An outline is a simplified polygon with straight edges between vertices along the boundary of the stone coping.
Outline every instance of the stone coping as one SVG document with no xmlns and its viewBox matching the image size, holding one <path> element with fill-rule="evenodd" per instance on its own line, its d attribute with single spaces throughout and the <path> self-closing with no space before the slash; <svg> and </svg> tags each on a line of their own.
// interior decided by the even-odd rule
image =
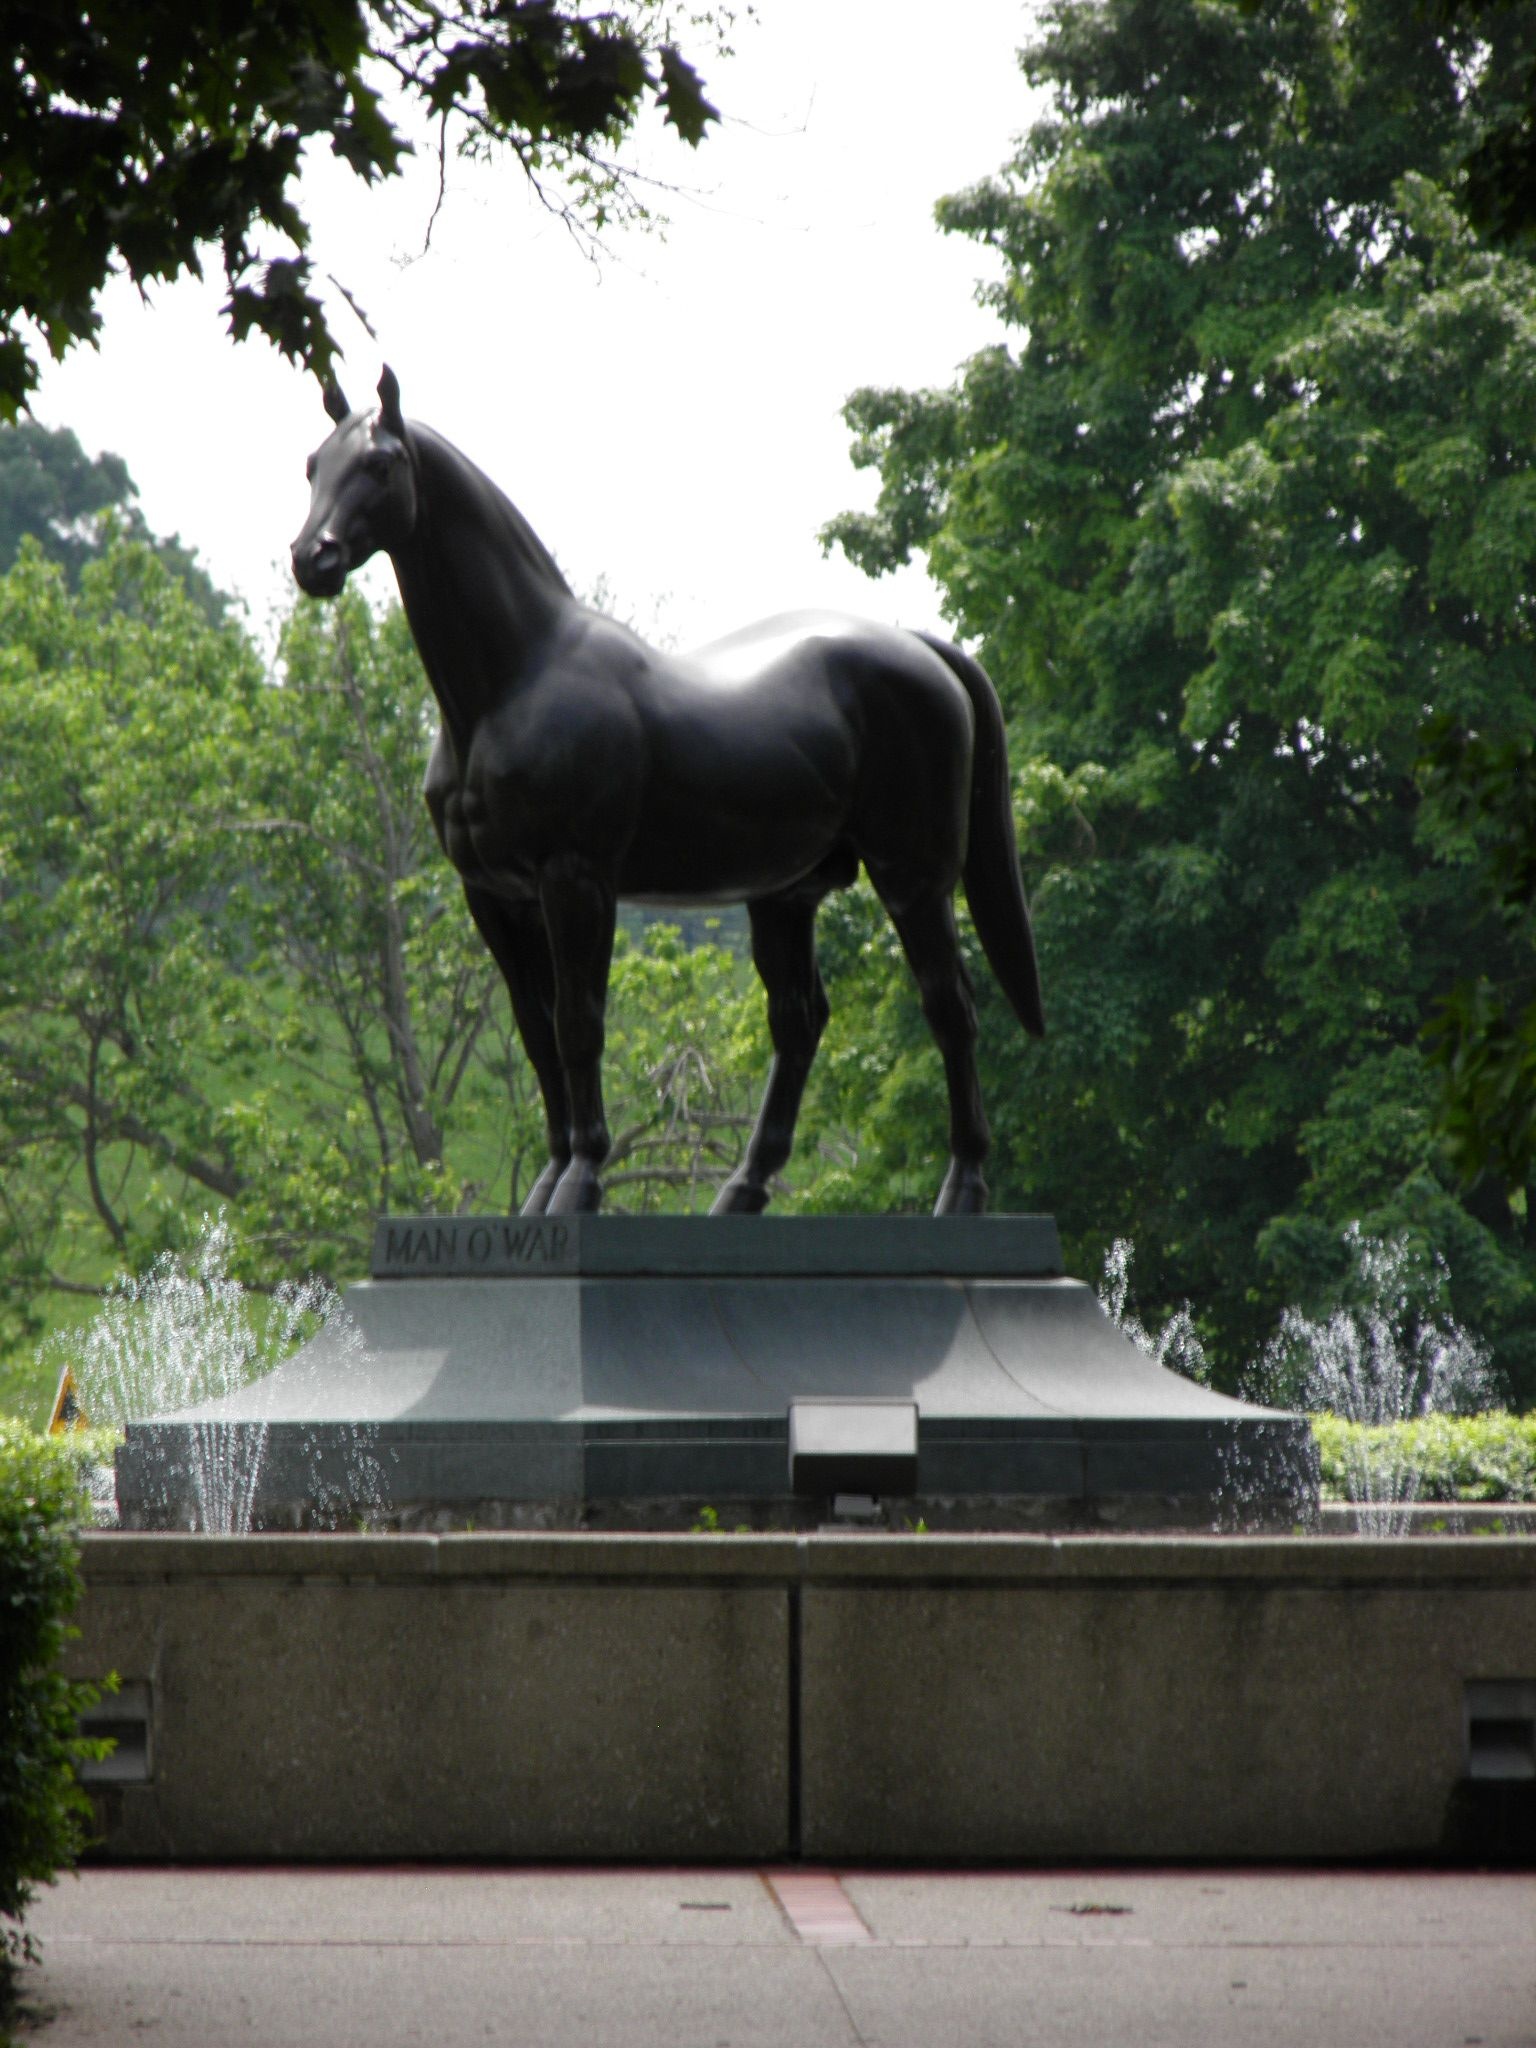
<svg viewBox="0 0 1536 2048">
<path fill-rule="evenodd" d="M 268 1534 L 238 1537 L 92 1530 L 79 1539 L 86 1584 L 224 1578 L 361 1580 L 764 1581 L 818 1585 L 849 1583 L 920 1587 L 986 1583 L 1027 1585 L 1114 1582 L 1173 1584 L 1283 1582 L 1286 1587 L 1536 1585 L 1536 1543 L 1524 1537 L 1435 1535 L 1403 1537 L 965 1534 L 672 1534 L 585 1532 L 460 1532 L 441 1534 Z"/>
<path fill-rule="evenodd" d="M 1039 1278 L 1060 1276 L 1063 1256 L 1053 1216 L 711 1217 L 573 1216 L 556 1217 L 430 1216 L 378 1218 L 370 1270 L 375 1281 L 424 1278 L 703 1277 L 870 1277 Z"/>
</svg>

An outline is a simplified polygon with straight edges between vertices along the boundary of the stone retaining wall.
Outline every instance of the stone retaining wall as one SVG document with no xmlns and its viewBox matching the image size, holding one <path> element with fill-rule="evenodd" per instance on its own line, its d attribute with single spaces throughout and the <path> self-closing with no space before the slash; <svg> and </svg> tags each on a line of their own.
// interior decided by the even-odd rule
<svg viewBox="0 0 1536 2048">
<path fill-rule="evenodd" d="M 935 1862 L 1408 1857 L 1521 1852 L 1536 1790 L 1536 1541 L 1503 1538 L 1343 1539 L 546 1535 L 200 1537 L 102 1534 L 84 1538 L 86 1588 L 69 1668 L 82 1677 L 117 1671 L 120 1754 L 97 1785 L 107 1855 L 132 1859 L 898 1860 Z"/>
</svg>

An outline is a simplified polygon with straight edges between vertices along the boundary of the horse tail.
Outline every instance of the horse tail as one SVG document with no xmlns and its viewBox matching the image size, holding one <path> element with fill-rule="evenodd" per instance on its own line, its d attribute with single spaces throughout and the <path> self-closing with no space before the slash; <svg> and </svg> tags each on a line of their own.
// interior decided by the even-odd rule
<svg viewBox="0 0 1536 2048">
<path fill-rule="evenodd" d="M 969 836 L 963 878 L 972 919 L 992 970 L 1026 1032 L 1043 1037 L 1045 1027 L 1039 975 L 1029 915 L 1020 874 L 1012 812 L 1004 718 L 995 687 L 982 666 L 962 650 L 934 635 L 921 632 L 918 636 L 943 659 L 967 692 L 974 712 L 974 745 L 969 804 Z"/>
</svg>

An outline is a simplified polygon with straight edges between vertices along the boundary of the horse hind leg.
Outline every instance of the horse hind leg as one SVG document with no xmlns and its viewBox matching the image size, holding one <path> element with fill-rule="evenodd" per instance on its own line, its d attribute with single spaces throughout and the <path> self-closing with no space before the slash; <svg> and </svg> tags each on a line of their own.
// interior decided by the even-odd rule
<svg viewBox="0 0 1536 2048">
<path fill-rule="evenodd" d="M 765 989 L 774 1057 L 764 1098 L 742 1164 L 721 1188 L 711 1213 L 759 1213 L 770 1199 L 772 1177 L 788 1162 L 806 1081 L 830 1011 L 816 958 L 814 929 L 819 897 L 788 896 L 757 900 L 748 904 L 754 964 Z"/>
<path fill-rule="evenodd" d="M 872 880 L 894 923 L 918 987 L 923 1012 L 942 1057 L 949 1102 L 949 1163 L 935 1206 L 934 1214 L 984 1213 L 989 1192 L 982 1169 L 990 1147 L 990 1134 L 982 1103 L 976 1057 L 977 1024 L 973 986 L 963 958 L 950 894 L 927 891 L 909 896 L 872 871 Z"/>
<path fill-rule="evenodd" d="M 612 1144 L 603 1105 L 601 1063 L 604 1046 L 606 992 L 614 938 L 616 902 L 611 886 L 585 862 L 568 858 L 551 861 L 539 875 L 540 899 L 554 977 L 554 1030 L 569 1108 L 570 1158 L 548 1201 L 547 1213 L 584 1213 L 598 1210 L 603 1193 L 600 1171 Z"/>
</svg>

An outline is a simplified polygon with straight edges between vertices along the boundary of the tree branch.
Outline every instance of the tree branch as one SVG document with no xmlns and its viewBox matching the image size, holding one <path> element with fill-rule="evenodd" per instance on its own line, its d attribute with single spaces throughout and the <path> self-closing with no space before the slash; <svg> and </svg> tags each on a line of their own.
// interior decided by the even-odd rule
<svg viewBox="0 0 1536 2048">
<path fill-rule="evenodd" d="M 85 1167 L 92 1200 L 114 1244 L 120 1250 L 126 1246 L 126 1234 L 107 1197 L 100 1178 L 98 1160 L 98 1087 L 100 1040 L 93 1034 L 89 1041 L 87 1071 L 84 1138 Z"/>
<path fill-rule="evenodd" d="M 229 1200 L 236 1200 L 245 1192 L 246 1182 L 231 1166 L 185 1148 L 132 1113 L 97 1102 L 96 1108 L 98 1137 L 134 1142 L 205 1187 Z M 62 1079 L 57 1072 L 36 1067 L 15 1047 L 0 1041 L 0 1059 L 9 1067 L 12 1078 L 90 1115 L 92 1107 L 90 1090 L 81 1082 Z"/>
</svg>

